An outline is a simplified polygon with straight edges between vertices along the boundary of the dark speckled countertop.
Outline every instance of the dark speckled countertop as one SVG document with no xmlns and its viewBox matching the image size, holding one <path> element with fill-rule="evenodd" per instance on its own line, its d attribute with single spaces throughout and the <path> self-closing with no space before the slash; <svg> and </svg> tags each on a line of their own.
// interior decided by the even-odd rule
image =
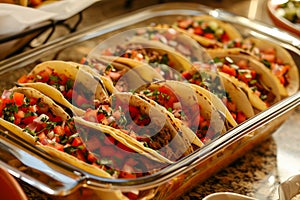
<svg viewBox="0 0 300 200">
<path fill-rule="evenodd" d="M 233 163 L 202 183 L 194 183 L 194 187 L 191 191 L 187 191 L 180 199 L 187 200 L 201 199 L 207 195 L 216 192 L 234 192 L 250 196 L 262 200 L 278 200 L 278 185 L 283 181 L 293 175 L 300 173 L 300 146 L 299 148 L 300 138 L 299 132 L 300 126 L 300 111 L 296 109 L 288 120 L 270 137 L 258 145 Z M 159 1 L 149 1 L 148 3 L 139 1 L 132 1 L 131 7 L 125 8 L 125 1 L 119 1 L 115 2 L 107 1 L 100 1 L 83 12 L 83 20 L 79 26 L 79 28 L 89 25 L 97 21 L 101 20 L 143 7 L 157 3 Z M 216 8 L 222 8 L 237 14 L 245 16 L 251 19 L 256 19 L 271 24 L 271 21 L 266 10 L 266 1 L 262 0 L 237 0 L 233 1 L 227 0 L 207 0 L 200 3 Z M 39 191 L 29 186 L 21 181 L 19 181 L 27 195 L 29 200 L 51 199 Z M 58 32 L 54 34 L 53 39 L 64 33 Z M 201 1 L 193 1 L 198 3 Z"/>
</svg>

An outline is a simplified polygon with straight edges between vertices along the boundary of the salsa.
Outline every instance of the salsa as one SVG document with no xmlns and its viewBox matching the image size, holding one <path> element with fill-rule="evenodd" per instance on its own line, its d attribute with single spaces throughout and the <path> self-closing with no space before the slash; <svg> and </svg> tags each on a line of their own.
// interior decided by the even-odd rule
<svg viewBox="0 0 300 200">
<path fill-rule="evenodd" d="M 219 71 L 227 74 L 236 78 L 240 81 L 244 82 L 254 93 L 256 95 L 264 102 L 270 107 L 270 103 L 274 100 L 274 95 L 269 89 L 265 87 L 263 83 L 261 83 L 260 77 L 261 75 L 259 74 L 254 70 L 249 67 L 249 61 L 244 59 L 237 61 L 239 62 L 235 62 L 229 57 L 227 56 L 223 58 L 218 57 L 214 58 L 214 61 Z"/>
<path fill-rule="evenodd" d="M 49 67 L 46 67 L 46 68 L 42 70 L 36 74 L 25 75 L 21 76 L 18 80 L 18 83 L 32 83 L 39 82 L 44 83 L 50 86 L 51 86 L 60 92 L 68 101 L 76 106 L 83 108 L 87 108 L 92 106 L 94 106 L 89 104 L 89 99 L 94 99 L 94 94 L 83 86 L 80 82 L 76 83 L 76 90 L 74 90 L 74 80 L 73 80 L 64 74 L 62 73 L 58 73 L 53 69 Z"/>
<path fill-rule="evenodd" d="M 181 18 L 177 20 L 177 26 L 180 28 L 185 30 L 190 33 L 212 40 L 218 41 L 224 43 L 229 42 L 230 38 L 228 34 L 217 22 L 213 21 L 195 20 L 191 17 L 187 17 L 185 18 Z"/>
<path fill-rule="evenodd" d="M 156 89 L 146 89 L 140 92 L 140 93 L 153 100 L 164 107 L 170 112 L 177 118 L 183 121 L 190 129 L 194 131 L 198 138 L 204 143 L 216 137 L 218 134 L 209 128 L 210 124 L 209 120 L 204 118 L 200 113 L 201 106 L 198 104 L 191 106 L 185 106 L 180 100 L 177 96 L 172 89 L 167 86 L 161 86 Z"/>
<path fill-rule="evenodd" d="M 140 45 L 136 45 L 132 44 L 127 47 L 119 46 L 118 46 L 114 52 L 113 52 L 108 49 L 104 52 L 102 52 L 106 55 L 112 56 L 118 56 L 128 58 L 147 63 L 148 64 L 152 67 L 167 80 L 181 80 L 181 78 L 180 73 L 176 71 L 173 67 L 174 67 L 174 63 L 171 59 L 169 55 L 166 53 L 161 53 L 154 49 L 148 48 L 144 48 Z"/>
<path fill-rule="evenodd" d="M 289 63 L 284 62 L 281 58 L 278 57 L 276 50 L 274 47 L 259 48 L 253 43 L 249 41 L 248 42 L 237 40 L 233 40 L 227 44 L 227 48 L 231 48 L 235 47 L 240 48 L 256 56 L 266 67 L 270 69 L 273 74 L 277 77 L 282 85 L 286 87 L 290 82 L 290 78 L 288 73 L 291 67 Z"/>
<path fill-rule="evenodd" d="M 74 122 L 73 118 L 63 119 L 52 112 L 50 106 L 44 102 L 41 98 L 32 98 L 18 92 L 5 91 L 2 95 L 0 101 L 0 116 L 5 120 L 16 125 L 34 137 L 36 141 L 43 145 L 51 147 L 71 155 L 82 161 L 97 167 L 107 172 L 114 178 L 137 178 L 149 174 L 155 169 L 163 168 L 162 164 L 137 153 L 128 147 L 116 140 L 111 136 L 109 134 L 97 131 L 94 129 Z M 86 134 L 89 135 L 87 141 L 84 141 L 81 136 Z M 134 193 L 129 192 L 125 195 L 135 196 Z"/>
<path fill-rule="evenodd" d="M 118 129 L 124 133 L 128 135 L 134 139 L 142 143 L 146 147 L 148 147 L 157 151 L 162 155 L 168 158 L 173 158 L 172 154 L 168 153 L 167 147 L 169 143 L 172 139 L 172 136 L 168 127 L 164 126 L 160 129 L 158 133 L 153 134 L 156 129 L 155 127 L 151 127 L 143 128 L 150 124 L 151 120 L 148 114 L 142 112 L 138 106 L 128 105 L 115 98 L 113 101 L 112 105 L 108 104 L 104 105 L 100 105 L 97 109 L 88 109 L 85 114 L 84 117 L 85 120 L 93 122 L 98 123 Z"/>
<path fill-rule="evenodd" d="M 108 64 L 97 59 L 91 59 L 88 61 L 85 57 L 81 59 L 80 63 L 86 65 L 87 65 L 94 69 L 101 75 L 107 78 L 111 81 L 118 91 L 122 92 L 124 91 L 128 91 L 128 83 L 120 78 L 128 71 L 126 68 L 120 69 L 116 68 L 113 63 L 108 63 Z"/>
<path fill-rule="evenodd" d="M 236 104 L 232 99 L 227 91 L 225 91 L 224 86 L 223 88 L 222 82 L 219 76 L 217 76 L 214 78 L 205 72 L 200 72 L 186 71 L 182 73 L 182 76 L 190 83 L 198 85 L 206 89 L 214 94 L 220 98 L 231 114 L 237 123 L 241 123 L 247 119 L 246 114 L 241 111 L 237 110 L 237 108 Z"/>
</svg>

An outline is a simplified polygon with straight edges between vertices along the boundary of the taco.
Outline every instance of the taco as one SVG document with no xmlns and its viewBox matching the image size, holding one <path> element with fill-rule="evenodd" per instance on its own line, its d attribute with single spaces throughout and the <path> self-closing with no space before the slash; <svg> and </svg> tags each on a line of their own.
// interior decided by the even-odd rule
<svg viewBox="0 0 300 200">
<path fill-rule="evenodd" d="M 225 132 L 226 132 L 225 120 L 220 114 L 209 99 L 202 93 L 199 92 L 199 90 L 195 90 L 190 84 L 186 83 L 177 82 L 177 81 L 166 80 L 166 81 L 155 82 L 142 87 L 136 90 L 135 92 L 151 100 L 156 102 L 162 106 L 178 120 L 180 120 L 189 128 L 194 132 L 192 134 L 197 136 L 204 144 L 216 138 Z"/>
<path fill-rule="evenodd" d="M 176 22 L 172 25 L 175 29 L 184 33 L 188 35 L 194 39 L 204 47 L 209 48 L 216 48 L 223 47 L 224 44 L 231 40 L 239 38 L 242 39 L 241 35 L 237 29 L 231 25 L 227 23 L 208 15 L 201 15 L 199 16 L 194 16 L 184 17 L 178 18 Z"/>
<path fill-rule="evenodd" d="M 241 48 L 246 53 L 248 53 L 257 59 L 277 77 L 276 81 L 279 87 L 280 94 L 284 97 L 288 95 L 291 95 L 298 91 L 299 85 L 299 76 L 298 69 L 292 57 L 289 52 L 282 47 L 278 45 L 267 40 L 260 39 L 252 37 L 249 37 L 243 40 L 235 40 L 227 44 L 225 48 L 227 48 L 233 52 L 239 53 Z"/>
<path fill-rule="evenodd" d="M 247 95 L 256 113 L 257 112 L 264 110 L 280 100 L 280 96 L 278 86 L 275 81 L 276 77 L 268 70 L 258 61 L 251 56 L 242 54 L 237 54 L 221 49 L 217 49 L 208 51 L 214 61 L 215 64 L 219 71 L 220 75 L 227 77 L 235 84 L 243 90 Z"/>
<path fill-rule="evenodd" d="M 237 125 L 254 116 L 254 111 L 250 102 L 246 94 L 229 79 L 228 77 L 222 76 L 216 73 L 206 70 L 202 68 L 197 67 L 195 62 L 195 68 L 188 71 L 183 72 L 182 75 L 194 88 L 204 94 L 212 101 L 214 106 L 220 111 L 223 112 L 231 126 L 234 127 Z M 225 105 L 227 109 L 222 108 Z"/>
<path fill-rule="evenodd" d="M 89 107 L 94 107 L 96 102 L 103 102 L 108 99 L 108 95 L 103 84 L 104 77 L 94 75 L 89 73 L 84 70 L 84 66 L 76 63 L 71 62 L 57 61 L 46 61 L 34 67 L 30 73 L 26 74 L 19 78 L 18 83 L 19 86 L 25 86 L 34 88 L 40 91 L 46 95 L 50 97 L 60 104 L 70 109 L 77 115 L 82 115 L 85 109 Z"/>
<path fill-rule="evenodd" d="M 190 61 L 184 56 L 177 52 L 172 48 L 158 41 L 150 41 L 144 38 L 140 37 L 136 37 L 126 43 L 117 46 L 113 48 L 107 49 L 101 53 L 103 56 L 107 56 L 106 58 L 110 60 L 115 60 L 120 63 L 125 64 L 129 66 L 135 66 L 141 62 L 149 65 L 157 71 L 164 79 L 169 80 L 182 80 L 180 73 L 183 69 L 189 69 L 192 65 Z M 133 60 L 139 61 L 133 64 Z"/>
<path fill-rule="evenodd" d="M 96 127 L 108 129 L 129 141 L 131 145 L 136 146 L 151 154 L 155 157 L 169 163 L 174 161 L 192 152 L 189 141 L 189 138 L 185 139 L 185 133 L 187 130 L 183 130 L 181 126 L 172 119 L 160 106 L 153 104 L 152 105 L 138 96 L 131 93 L 117 93 L 112 95 L 108 104 L 100 105 L 96 110 L 88 109 L 82 119 L 88 121 Z M 179 150 L 178 145 L 182 146 Z"/>
<path fill-rule="evenodd" d="M 105 57 L 97 55 L 93 56 L 90 56 L 81 60 L 81 63 L 90 67 L 92 69 L 87 69 L 85 66 L 85 70 L 91 73 L 98 73 L 106 78 L 111 81 L 114 87 L 113 89 L 105 82 L 104 84 L 110 93 L 121 92 L 128 92 L 134 89 L 139 86 L 153 81 L 154 80 L 160 80 L 164 78 L 151 67 L 146 64 L 142 63 L 132 60 L 130 60 L 130 65 L 126 62 L 118 62 L 118 58 L 113 58 L 109 59 Z M 90 71 L 93 70 L 93 72 Z"/>
<path fill-rule="evenodd" d="M 205 62 L 209 61 L 209 57 L 204 48 L 196 41 L 189 36 L 181 32 L 176 30 L 171 26 L 167 24 L 159 24 L 154 26 L 145 28 L 138 28 L 134 37 L 132 37 L 130 41 L 139 41 L 152 42 L 150 43 L 156 42 L 157 46 L 161 46 L 161 49 L 165 49 L 170 52 L 177 54 L 177 56 L 184 56 L 182 64 L 186 64 L 186 58 L 190 62 Z M 147 39 L 142 41 L 142 38 Z"/>
<path fill-rule="evenodd" d="M 33 88 L 21 87 L 23 88 L 15 88 L 3 92 L 0 103 L 1 107 L 0 112 L 0 124 L 9 131 L 19 136 L 28 142 L 44 150 L 51 155 L 90 173 L 99 176 L 107 178 L 135 178 L 151 174 L 170 164 L 163 162 L 154 157 L 141 149 L 129 144 L 127 141 L 108 130 L 103 128 L 95 128 L 83 121 L 73 119 L 60 107 L 54 101 Z M 120 191 L 109 192 L 110 198 L 127 199 Z M 90 140 L 85 140 L 88 134 Z"/>
</svg>

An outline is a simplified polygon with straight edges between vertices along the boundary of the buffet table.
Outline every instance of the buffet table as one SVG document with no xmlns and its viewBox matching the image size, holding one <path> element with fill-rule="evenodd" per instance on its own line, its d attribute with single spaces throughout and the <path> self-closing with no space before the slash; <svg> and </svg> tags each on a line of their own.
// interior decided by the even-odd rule
<svg viewBox="0 0 300 200">
<path fill-rule="evenodd" d="M 300 140 L 299 130 L 300 110 L 296 108 L 291 115 L 288 120 L 275 131 L 272 136 L 258 144 L 250 151 L 228 166 L 224 166 L 224 168 L 212 177 L 201 183 L 193 183 L 192 188 L 179 198 L 183 200 L 201 199 L 209 194 L 217 192 L 233 192 L 253 197 L 262 200 L 266 199 L 271 200 L 278 200 L 278 188 L 279 184 L 291 176 L 300 173 L 300 159 L 299 161 L 300 150 L 299 146 Z M 248 18 L 258 20 L 268 24 L 272 24 L 270 19 L 266 10 L 266 1 L 262 0 L 250 0 L 236 1 L 222 0 L 220 1 L 208 1 L 202 3 L 211 7 L 223 9 Z M 42 200 L 54 198 L 43 193 L 20 180 L 19 182 L 27 195 L 29 200 Z M 94 16 L 91 13 L 95 12 L 103 2 L 92 6 L 83 12 L 83 20 L 88 21 L 87 17 Z M 133 2 L 133 6 L 138 7 L 138 2 Z M 107 17 L 109 14 L 103 11 L 102 14 Z M 55 199 L 65 199 L 65 197 L 55 197 Z M 124 8 L 124 12 L 129 8 Z M 59 55 L 63 58 L 65 56 Z"/>
</svg>

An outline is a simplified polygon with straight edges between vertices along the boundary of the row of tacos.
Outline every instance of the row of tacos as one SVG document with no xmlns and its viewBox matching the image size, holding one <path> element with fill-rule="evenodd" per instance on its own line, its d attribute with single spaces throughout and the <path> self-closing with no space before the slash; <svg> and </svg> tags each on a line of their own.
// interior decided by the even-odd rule
<svg viewBox="0 0 300 200">
<path fill-rule="evenodd" d="M 136 178 L 149 175 L 163 169 L 223 135 L 227 131 L 269 107 L 284 97 L 297 91 L 299 82 L 297 68 L 292 59 L 286 51 L 272 43 L 273 55 L 255 39 L 243 39 L 239 32 L 228 24 L 207 16 L 197 16 L 179 20 L 171 25 L 162 24 L 152 27 L 137 29 L 125 33 L 125 37 L 115 36 L 97 47 L 79 63 L 63 61 L 48 61 L 38 64 L 27 74 L 19 78 L 15 88 L 3 91 L 0 102 L 0 122 L 4 127 L 55 156 L 90 173 L 107 178 Z M 124 194 L 117 191 L 110 194 L 113 198 L 134 199 L 143 195 L 134 190 Z M 118 38 L 127 38 L 120 42 Z"/>
</svg>

